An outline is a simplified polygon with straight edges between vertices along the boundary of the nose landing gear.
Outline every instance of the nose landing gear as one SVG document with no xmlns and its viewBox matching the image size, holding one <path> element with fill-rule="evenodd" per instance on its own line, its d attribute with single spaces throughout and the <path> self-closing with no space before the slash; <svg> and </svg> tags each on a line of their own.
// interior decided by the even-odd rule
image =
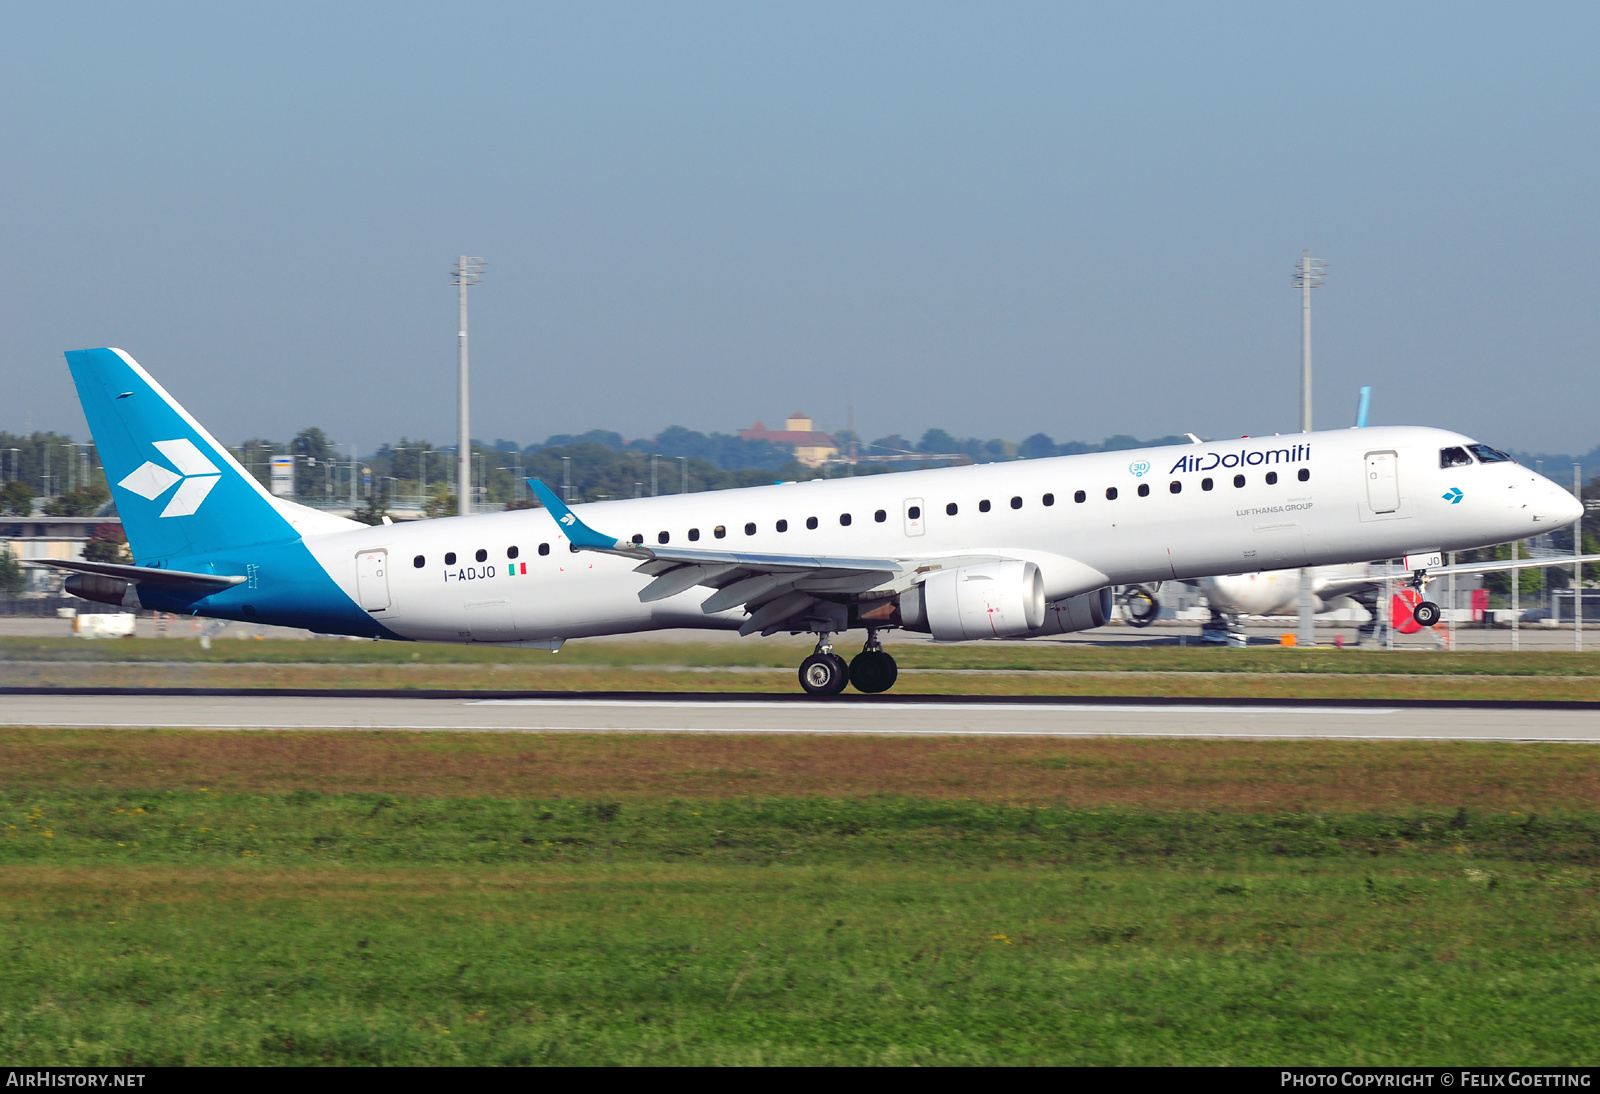
<svg viewBox="0 0 1600 1094">
<path fill-rule="evenodd" d="M 816 650 L 802 662 L 799 671 L 799 683 L 808 694 L 821 697 L 836 695 L 843 691 L 847 684 L 853 684 L 858 691 L 869 694 L 881 693 L 892 687 L 897 680 L 898 670 L 895 660 L 882 649 L 875 630 L 869 636 L 863 651 L 848 663 L 833 651 L 829 634 L 819 634 Z"/>
<path fill-rule="evenodd" d="M 1412 607 L 1411 616 L 1419 628 L 1428 628 L 1437 624 L 1441 617 L 1441 610 L 1438 604 L 1427 600 L 1423 600 Z M 1416 590 L 1419 595 L 1424 593 L 1427 578 L 1426 570 L 1417 569 L 1408 583 L 1409 588 Z"/>
</svg>

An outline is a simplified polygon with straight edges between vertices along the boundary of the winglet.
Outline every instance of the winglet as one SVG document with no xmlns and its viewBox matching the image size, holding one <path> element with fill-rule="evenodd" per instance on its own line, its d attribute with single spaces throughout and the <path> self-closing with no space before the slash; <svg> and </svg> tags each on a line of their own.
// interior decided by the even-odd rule
<svg viewBox="0 0 1600 1094">
<path fill-rule="evenodd" d="M 574 547 L 602 551 L 621 551 L 633 548 L 633 544 L 607 537 L 584 524 L 556 494 L 540 480 L 530 477 L 526 481 L 536 497 L 554 517 Z"/>
</svg>

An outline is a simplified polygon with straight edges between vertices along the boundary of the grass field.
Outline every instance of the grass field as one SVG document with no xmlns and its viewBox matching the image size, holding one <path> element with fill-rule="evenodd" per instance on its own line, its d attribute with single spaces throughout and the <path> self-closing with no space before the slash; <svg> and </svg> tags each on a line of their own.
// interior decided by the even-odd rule
<svg viewBox="0 0 1600 1094">
<path fill-rule="evenodd" d="M 205 651 L 194 641 L 141 639 L 91 642 L 75 639 L 0 638 L 0 687 L 143 686 L 518 690 L 522 691 L 795 692 L 795 670 L 804 648 L 793 643 L 572 642 L 560 653 L 427 644 L 332 641 L 218 641 Z M 903 672 L 895 690 L 900 694 L 1123 695 L 1210 697 L 1429 699 L 1532 699 L 1600 702 L 1600 652 L 1393 652 L 1353 650 L 1110 648 L 1058 643 L 1011 645 L 903 643 L 891 646 Z"/>
<path fill-rule="evenodd" d="M 667 737 L 0 730 L 0 1056 L 17 1063 L 257 1063 L 1585 1063 L 1600 1038 L 1600 753 L 1584 746 L 1390 742 Z"/>
</svg>

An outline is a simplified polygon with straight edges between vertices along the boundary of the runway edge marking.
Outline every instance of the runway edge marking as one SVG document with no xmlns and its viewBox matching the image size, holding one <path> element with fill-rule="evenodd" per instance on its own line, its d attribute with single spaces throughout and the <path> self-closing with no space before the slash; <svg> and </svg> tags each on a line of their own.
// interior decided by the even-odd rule
<svg viewBox="0 0 1600 1094">
<path fill-rule="evenodd" d="M 1090 706 L 1111 704 L 1157 708 L 1178 706 L 1228 708 L 1293 709 L 1312 703 L 1318 706 L 1370 711 L 1387 708 L 1416 709 L 1475 709 L 1600 711 L 1600 701 L 1558 700 L 1270 698 L 1244 697 L 1157 697 L 1102 695 L 1059 696 L 1023 695 L 843 695 L 821 700 L 803 700 L 789 693 L 745 692 L 598 692 L 437 689 L 125 687 L 62 687 L 0 686 L 0 696 L 328 698 L 481 701 L 500 700 L 597 701 L 708 705 L 744 703 L 829 706 L 980 705 L 999 703 L 1014 706 Z"/>
</svg>

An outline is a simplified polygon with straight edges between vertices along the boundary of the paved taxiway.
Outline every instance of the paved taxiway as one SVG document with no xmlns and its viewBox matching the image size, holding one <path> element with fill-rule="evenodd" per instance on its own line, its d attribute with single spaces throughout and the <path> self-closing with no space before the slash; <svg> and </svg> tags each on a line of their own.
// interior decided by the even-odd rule
<svg viewBox="0 0 1600 1094">
<path fill-rule="evenodd" d="M 1504 706 L 1284 704 L 1276 705 L 1183 701 L 1166 703 L 1102 701 L 942 700 L 937 697 L 833 701 L 669 696 L 585 698 L 420 698 L 383 696 L 147 694 L 10 694 L 0 695 L 0 725 L 117 728 L 413 730 L 543 732 L 721 732 L 746 733 L 1121 736 L 1572 741 L 1600 742 L 1600 708 Z"/>
</svg>

